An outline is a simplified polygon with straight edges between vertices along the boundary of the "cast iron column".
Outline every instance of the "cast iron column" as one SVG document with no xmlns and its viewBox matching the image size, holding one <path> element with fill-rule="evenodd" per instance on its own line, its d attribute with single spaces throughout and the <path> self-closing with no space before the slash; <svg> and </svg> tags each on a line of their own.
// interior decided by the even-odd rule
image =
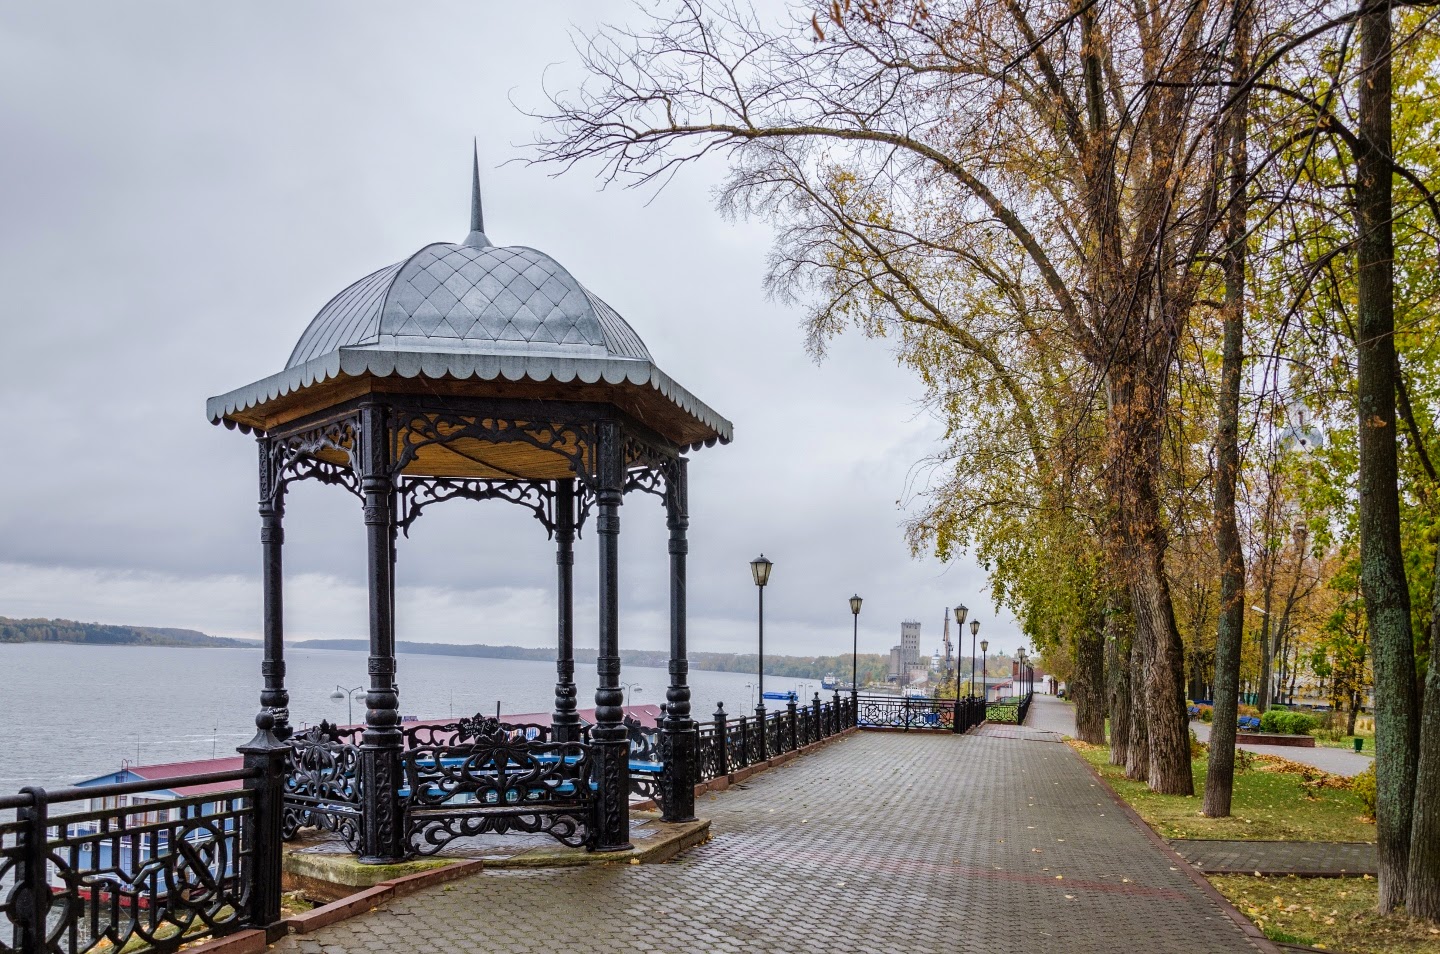
<svg viewBox="0 0 1440 954">
<path fill-rule="evenodd" d="M 360 766 L 364 809 L 361 863 L 394 863 L 406 856 L 403 812 L 398 797 L 402 738 L 395 673 L 394 608 L 394 576 L 396 497 L 390 466 L 390 439 L 386 407 L 372 404 L 362 407 L 360 444 L 367 546 L 370 655 L 368 662 L 370 686 L 366 696 L 366 727 L 363 734 Z"/>
<path fill-rule="evenodd" d="M 251 853 L 248 890 L 250 899 L 249 922 L 253 928 L 265 928 L 280 921 L 283 871 L 283 841 L 284 787 L 288 764 L 289 747 L 273 733 L 276 725 L 273 712 L 263 708 L 256 718 L 257 734 L 248 742 L 237 749 L 243 756 L 245 768 L 257 773 L 243 783 L 253 799 L 254 813 L 249 820 Z"/>
<path fill-rule="evenodd" d="M 630 848 L 628 808 L 629 788 L 628 757 L 628 734 L 622 720 L 624 695 L 620 686 L 618 552 L 620 525 L 618 510 L 622 502 L 625 471 L 623 433 L 617 422 L 605 421 L 597 424 L 597 457 L 596 522 L 599 553 L 599 650 L 597 659 L 596 724 L 590 733 L 595 755 L 598 791 L 596 851 L 626 850 Z"/>
<path fill-rule="evenodd" d="M 688 516 L 688 460 L 678 456 L 667 470 L 665 503 L 669 533 L 670 577 L 670 685 L 666 692 L 667 706 L 663 727 L 666 764 L 662 779 L 664 820 L 670 822 L 694 820 L 694 787 L 698 780 L 697 761 L 697 731 L 691 716 L 691 693 L 688 683 L 686 572 Z"/>
<path fill-rule="evenodd" d="M 574 638 L 573 589 L 574 543 L 576 532 L 576 485 L 573 479 L 556 480 L 555 513 L 556 557 L 558 584 L 557 680 L 552 718 L 553 739 L 558 742 L 574 742 L 580 739 L 580 725 L 577 710 L 577 691 L 574 681 L 574 663 L 573 652 Z"/>
<path fill-rule="evenodd" d="M 286 669 L 284 659 L 283 628 L 283 574 L 282 570 L 284 485 L 274 468 L 269 440 L 262 438 L 259 442 L 259 466 L 262 567 L 262 598 L 263 656 L 261 666 L 263 685 L 260 699 L 262 707 L 270 712 L 273 718 L 273 734 L 282 741 L 291 735 L 288 707 L 289 696 L 285 686 Z"/>
</svg>

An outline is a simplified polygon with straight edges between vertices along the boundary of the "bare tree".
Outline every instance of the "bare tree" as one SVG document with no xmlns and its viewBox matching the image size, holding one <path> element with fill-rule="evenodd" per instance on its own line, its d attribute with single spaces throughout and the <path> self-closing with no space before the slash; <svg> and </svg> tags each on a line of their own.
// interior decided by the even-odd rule
<svg viewBox="0 0 1440 954">
<path fill-rule="evenodd" d="M 939 335 L 971 381 L 997 390 L 1021 420 L 1033 414 L 1032 392 L 1046 383 L 1032 356 L 1060 352 L 1079 357 L 1091 383 L 1088 400 L 1104 414 L 1103 485 L 1113 513 L 1105 541 L 1129 594 L 1135 621 L 1136 687 L 1147 715 L 1148 781 L 1158 792 L 1192 792 L 1181 644 L 1165 572 L 1167 529 L 1159 494 L 1170 376 L 1218 215 L 1213 119 L 1219 108 L 1225 18 L 1195 0 L 1077 6 L 1052 0 L 959 0 L 949 3 L 846 3 L 794 7 L 790 22 L 767 25 L 747 6 L 684 1 L 637 29 L 606 29 L 582 41 L 581 53 L 592 81 L 554 97 L 541 159 L 566 165 L 597 159 L 611 179 L 661 184 L 686 164 L 712 155 L 726 159 L 731 170 L 719 196 L 726 210 L 769 217 L 780 229 L 772 270 L 773 288 L 807 300 L 814 348 L 850 324 L 876 335 L 902 328 L 919 350 Z M 1040 459 L 1051 449 L 1037 443 L 1028 452 Z"/>
</svg>

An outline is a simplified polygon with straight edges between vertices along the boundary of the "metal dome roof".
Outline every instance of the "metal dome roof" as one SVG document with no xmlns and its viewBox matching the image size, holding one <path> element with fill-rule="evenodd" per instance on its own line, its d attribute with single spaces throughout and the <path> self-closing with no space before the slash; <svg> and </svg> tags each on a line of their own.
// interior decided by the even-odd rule
<svg viewBox="0 0 1440 954">
<path fill-rule="evenodd" d="M 652 360 L 640 337 L 613 309 L 589 291 L 552 258 L 530 247 L 495 247 L 484 233 L 477 165 L 473 189 L 471 231 L 462 244 L 437 243 L 425 246 L 405 261 L 382 268 L 347 287 L 325 305 L 302 334 L 287 363 L 288 370 L 342 348 L 366 347 L 394 351 L 437 351 L 484 355 L 541 355 Z"/>
<path fill-rule="evenodd" d="M 346 287 L 321 309 L 298 340 L 283 371 L 208 400 L 207 415 L 213 423 L 263 430 L 308 408 L 319 390 L 351 387 L 355 382 L 418 378 L 495 391 L 508 383 L 534 385 L 544 390 L 620 398 L 629 412 L 684 448 L 731 441 L 732 425 L 658 368 L 644 343 L 620 315 L 547 255 L 529 247 L 496 247 L 484 233 L 477 160 L 474 169 L 470 234 L 460 243 L 429 244 L 405 260 L 378 270 Z"/>
</svg>

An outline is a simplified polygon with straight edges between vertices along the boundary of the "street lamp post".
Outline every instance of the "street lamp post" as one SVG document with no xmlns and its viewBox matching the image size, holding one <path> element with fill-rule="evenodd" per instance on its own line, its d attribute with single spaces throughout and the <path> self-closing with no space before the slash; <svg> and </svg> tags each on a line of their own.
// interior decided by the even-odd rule
<svg viewBox="0 0 1440 954">
<path fill-rule="evenodd" d="M 625 701 L 625 707 L 628 709 L 630 705 L 630 695 L 632 691 L 637 692 L 643 692 L 643 688 L 636 683 L 621 683 L 626 692 Z"/>
<path fill-rule="evenodd" d="M 763 593 L 774 564 L 762 554 L 750 562 L 753 580 L 757 587 L 758 597 L 758 649 L 757 672 L 758 700 L 756 711 L 763 731 L 765 713 L 763 679 L 764 660 L 763 621 Z"/>
<path fill-rule="evenodd" d="M 968 615 L 968 608 L 963 603 L 956 606 L 953 611 L 955 620 L 957 625 L 957 638 L 963 638 L 963 628 Z M 970 694 L 973 696 L 975 668 L 973 638 L 972 639 L 972 660 L 970 690 Z M 958 699 L 958 683 L 956 689 L 956 696 Z"/>
<path fill-rule="evenodd" d="M 974 695 L 975 681 L 974 670 L 975 642 L 980 626 L 980 622 L 977 618 L 976 620 L 971 620 L 969 626 L 972 637 L 972 669 L 971 694 Z M 984 678 L 984 674 L 982 670 L 982 679 Z"/>
<path fill-rule="evenodd" d="M 983 660 L 981 670 L 981 677 L 985 680 L 986 686 L 983 697 L 988 704 L 988 640 L 981 640 L 980 645 Z M 978 632 L 978 621 L 973 621 L 971 626 L 972 634 Z"/>
<path fill-rule="evenodd" d="M 858 697 L 858 618 L 863 602 L 862 597 L 857 594 L 849 598 L 849 604 L 852 611 L 853 622 L 852 631 L 852 688 L 851 692 L 852 712 L 857 711 Z"/>
<path fill-rule="evenodd" d="M 343 700 L 347 701 L 347 725 L 354 725 L 353 714 L 353 702 L 354 694 L 365 691 L 366 687 L 359 686 L 348 689 L 337 684 L 336 688 L 330 695 L 330 699 L 337 701 Z"/>
</svg>

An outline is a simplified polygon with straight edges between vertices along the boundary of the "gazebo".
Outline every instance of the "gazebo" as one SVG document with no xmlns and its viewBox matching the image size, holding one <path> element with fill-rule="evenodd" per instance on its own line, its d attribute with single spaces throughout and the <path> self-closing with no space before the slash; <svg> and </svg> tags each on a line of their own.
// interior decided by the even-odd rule
<svg viewBox="0 0 1440 954">
<path fill-rule="evenodd" d="M 468 835 L 515 830 L 548 832 L 563 841 L 605 851 L 629 848 L 630 743 L 623 719 L 620 657 L 618 552 L 621 502 L 633 490 L 661 497 L 669 529 L 670 681 L 660 733 L 660 800 L 666 821 L 693 818 L 696 764 L 686 645 L 687 451 L 731 440 L 731 425 L 660 370 L 642 341 L 625 320 L 552 258 L 532 248 L 495 246 L 484 230 L 477 157 L 473 177 L 470 232 L 460 244 L 434 243 L 351 284 L 324 306 L 301 335 L 283 371 L 208 401 L 210 421 L 257 435 L 263 583 L 262 729 L 267 724 L 292 747 L 286 828 L 315 823 L 339 831 L 366 862 L 388 863 Z M 552 724 L 517 728 L 479 717 L 423 733 L 401 726 L 396 675 L 394 616 L 397 539 L 428 507 L 456 498 L 509 501 L 531 509 L 557 544 L 557 676 Z M 327 724 L 296 736 L 289 723 L 284 656 L 282 552 L 286 487 L 305 478 L 339 486 L 360 498 L 367 532 L 369 651 L 365 727 L 351 734 Z M 577 532 L 593 511 L 599 554 L 598 683 L 594 726 L 580 725 L 574 680 L 573 549 Z"/>
</svg>

